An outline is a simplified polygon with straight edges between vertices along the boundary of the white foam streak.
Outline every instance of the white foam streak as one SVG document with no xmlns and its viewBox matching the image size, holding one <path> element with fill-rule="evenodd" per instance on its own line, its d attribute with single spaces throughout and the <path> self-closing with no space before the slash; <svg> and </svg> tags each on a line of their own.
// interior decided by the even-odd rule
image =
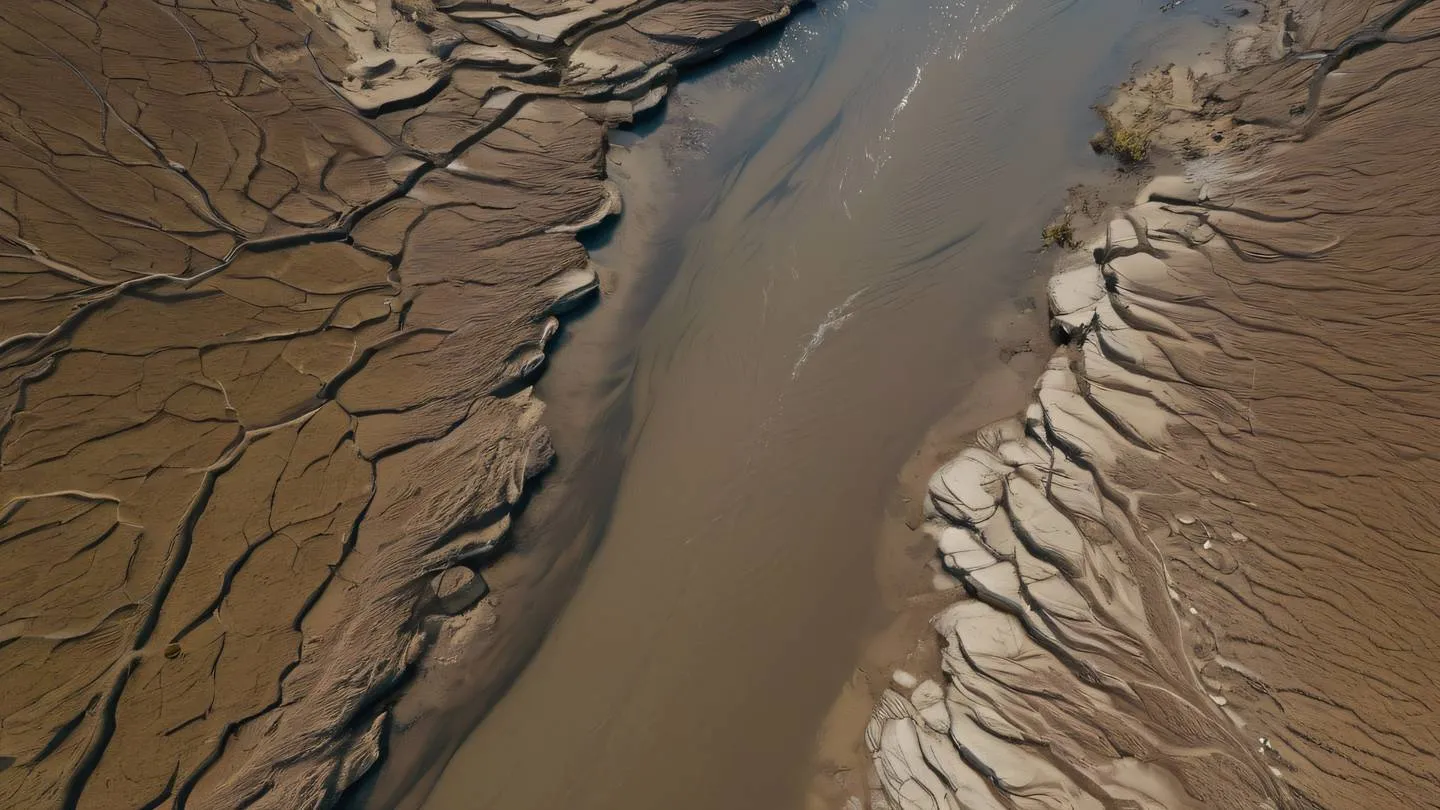
<svg viewBox="0 0 1440 810">
<path fill-rule="evenodd" d="M 954 45 L 947 58 L 955 62 L 963 57 L 973 37 L 984 34 L 1005 19 L 1018 7 L 1020 0 L 1011 0 L 987 18 L 981 19 L 982 5 L 970 6 L 963 2 L 952 5 L 942 5 L 936 9 L 937 17 L 934 33 L 942 41 L 927 49 L 915 71 L 912 81 L 902 94 L 877 142 L 875 150 L 866 149 L 866 157 L 870 159 L 873 168 L 872 177 L 877 176 L 890 158 L 889 144 L 895 133 L 897 122 L 902 112 L 907 108 L 923 77 L 925 66 L 932 60 L 939 57 L 945 48 Z M 961 32 L 955 37 L 955 28 L 962 28 Z M 968 8 L 970 12 L 967 20 L 964 12 Z"/>
<path fill-rule="evenodd" d="M 854 313 L 849 309 L 859 296 L 865 292 L 866 288 L 862 288 L 848 296 L 842 304 L 831 309 L 825 318 L 818 326 L 805 345 L 792 370 L 792 380 L 796 379 L 801 368 L 813 353 L 824 341 L 827 336 L 841 327 Z"/>
</svg>

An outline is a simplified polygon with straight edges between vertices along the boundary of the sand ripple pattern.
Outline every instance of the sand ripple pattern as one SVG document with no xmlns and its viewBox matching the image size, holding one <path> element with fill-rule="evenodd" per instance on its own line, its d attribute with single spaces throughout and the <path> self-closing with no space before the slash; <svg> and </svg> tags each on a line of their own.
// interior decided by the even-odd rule
<svg viewBox="0 0 1440 810">
<path fill-rule="evenodd" d="M 1330 2 L 1300 9 L 1295 57 L 1242 73 L 1212 90 L 1212 110 L 1269 131 L 1266 145 L 1198 163 L 1191 179 L 1158 179 L 1109 231 L 1090 261 L 1061 269 L 1051 282 L 1051 308 L 1065 345 L 1056 352 L 1024 417 L 992 426 L 931 480 L 926 516 L 946 569 L 963 583 L 966 596 L 933 620 L 943 645 L 938 677 L 887 690 L 866 732 L 876 773 L 871 805 L 886 808 L 1340 808 L 1439 806 L 1440 548 L 1440 457 L 1435 369 L 1440 347 L 1431 312 L 1440 298 L 1432 241 L 1440 210 L 1440 83 L 1435 82 L 1440 13 L 1421 2 L 1372 7 Z"/>
<path fill-rule="evenodd" d="M 10 3 L 0 23 L 0 679 L 0 808 L 310 808 L 330 805 L 380 758 L 389 697 L 433 641 L 462 626 L 487 588 L 479 572 L 502 548 L 512 509 L 552 455 L 531 385 L 562 312 L 593 291 L 596 277 L 573 234 L 617 209 L 618 196 L 603 176 L 606 128 L 661 99 L 676 67 L 787 14 L 786 0 L 723 0 L 695 3 L 468 3 L 232 0 Z"/>
</svg>

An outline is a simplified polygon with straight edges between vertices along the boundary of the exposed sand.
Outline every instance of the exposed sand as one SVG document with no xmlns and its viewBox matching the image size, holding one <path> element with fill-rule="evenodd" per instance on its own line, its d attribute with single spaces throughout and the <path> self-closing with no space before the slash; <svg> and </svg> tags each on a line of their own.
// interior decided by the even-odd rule
<svg viewBox="0 0 1440 810">
<path fill-rule="evenodd" d="M 502 550 L 513 509 L 552 455 L 531 385 L 562 312 L 595 290 L 595 275 L 573 234 L 617 210 L 617 192 L 603 178 L 606 128 L 659 101 L 677 66 L 786 15 L 789 0 L 485 4 L 330 0 L 290 4 L 243 0 L 171 4 L 145 0 L 9 3 L 0 22 L 0 374 L 0 679 L 0 808 L 118 807 L 309 808 L 330 805 L 380 758 L 391 694 L 426 650 L 485 631 L 483 566 Z"/>
<path fill-rule="evenodd" d="M 1189 178 L 1161 177 L 1110 227 L 1093 252 L 1061 267 L 1051 283 L 1051 311 L 1064 338 L 1023 417 L 994 424 L 934 476 L 926 503 L 926 524 L 960 598 L 933 620 L 940 648 L 922 645 L 878 701 L 865 739 L 873 764 L 868 805 L 878 808 L 1405 808 L 1438 806 L 1440 673 L 1437 420 L 1432 364 L 1440 349 L 1428 309 L 1440 283 L 1432 275 L 1440 120 L 1440 13 L 1427 4 L 1318 1 L 1273 10 L 1266 25 L 1236 33 L 1235 46 L 1256 56 L 1272 42 L 1285 54 L 1206 88 L 1199 120 L 1181 113 L 1156 136 L 1173 149 L 1217 152 L 1187 165 Z M 1220 133 L 1202 148 L 1194 139 L 1197 125 Z"/>
</svg>

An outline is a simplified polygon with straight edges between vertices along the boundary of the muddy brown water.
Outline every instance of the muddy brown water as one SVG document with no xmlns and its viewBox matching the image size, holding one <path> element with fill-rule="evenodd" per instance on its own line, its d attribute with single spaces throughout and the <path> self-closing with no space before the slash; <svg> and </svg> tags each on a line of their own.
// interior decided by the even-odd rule
<svg viewBox="0 0 1440 810">
<path fill-rule="evenodd" d="M 570 601 L 498 704 L 466 709 L 460 693 L 454 722 L 485 713 L 423 800 L 429 810 L 799 807 L 818 727 L 887 611 L 874 561 L 900 490 L 896 476 L 937 421 L 961 431 L 1018 410 L 1046 354 L 1038 231 L 1075 183 L 1105 183 L 1113 169 L 1085 146 L 1095 122 L 1089 108 L 1136 60 L 1215 37 L 1214 7 L 1171 10 L 1133 0 L 864 3 L 844 0 L 802 11 L 790 24 L 681 84 L 662 117 L 616 137 L 611 170 L 626 195 L 626 211 L 613 232 L 594 237 L 605 294 L 598 307 L 567 326 L 540 386 L 560 461 L 516 527 L 516 560 Z M 535 601 L 536 622 L 559 608 L 554 595 Z M 399 732 L 396 753 L 429 748 Z M 502 570 L 493 573 L 500 612 L 506 609 Z"/>
</svg>

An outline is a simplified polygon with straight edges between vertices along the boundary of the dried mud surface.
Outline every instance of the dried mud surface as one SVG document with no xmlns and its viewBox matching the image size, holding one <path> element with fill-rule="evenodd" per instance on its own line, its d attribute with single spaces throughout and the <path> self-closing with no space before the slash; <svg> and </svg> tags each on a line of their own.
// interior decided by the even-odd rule
<svg viewBox="0 0 1440 810">
<path fill-rule="evenodd" d="M 606 129 L 661 99 L 677 67 L 788 14 L 789 0 L 522 2 L 296 0 L 40 0 L 7 5 L 0 27 L 0 641 L 0 808 L 311 808 L 331 805 L 381 758 L 390 696 L 429 646 L 485 631 L 483 565 L 502 550 L 511 512 L 552 454 L 530 387 L 562 312 L 593 292 L 596 278 L 574 233 L 618 209 L 617 193 L 603 177 Z"/>
<path fill-rule="evenodd" d="M 872 768 L 867 804 L 877 808 L 1415 808 L 1439 806 L 1440 592 L 1440 475 L 1434 366 L 1440 346 L 1430 309 L 1440 291 L 1432 247 L 1440 201 L 1440 8 L 1424 3 L 1324 1 L 1270 10 L 1280 57 L 1206 88 L 1200 120 L 1230 146 L 1189 164 L 1187 177 L 1160 177 L 1084 256 L 1063 265 L 1050 283 L 1055 329 L 1063 339 L 1023 416 L 991 426 L 932 478 L 926 503 L 927 528 L 960 597 L 932 621 L 939 638 L 928 661 L 922 649 L 883 693 L 866 730 Z"/>
</svg>

